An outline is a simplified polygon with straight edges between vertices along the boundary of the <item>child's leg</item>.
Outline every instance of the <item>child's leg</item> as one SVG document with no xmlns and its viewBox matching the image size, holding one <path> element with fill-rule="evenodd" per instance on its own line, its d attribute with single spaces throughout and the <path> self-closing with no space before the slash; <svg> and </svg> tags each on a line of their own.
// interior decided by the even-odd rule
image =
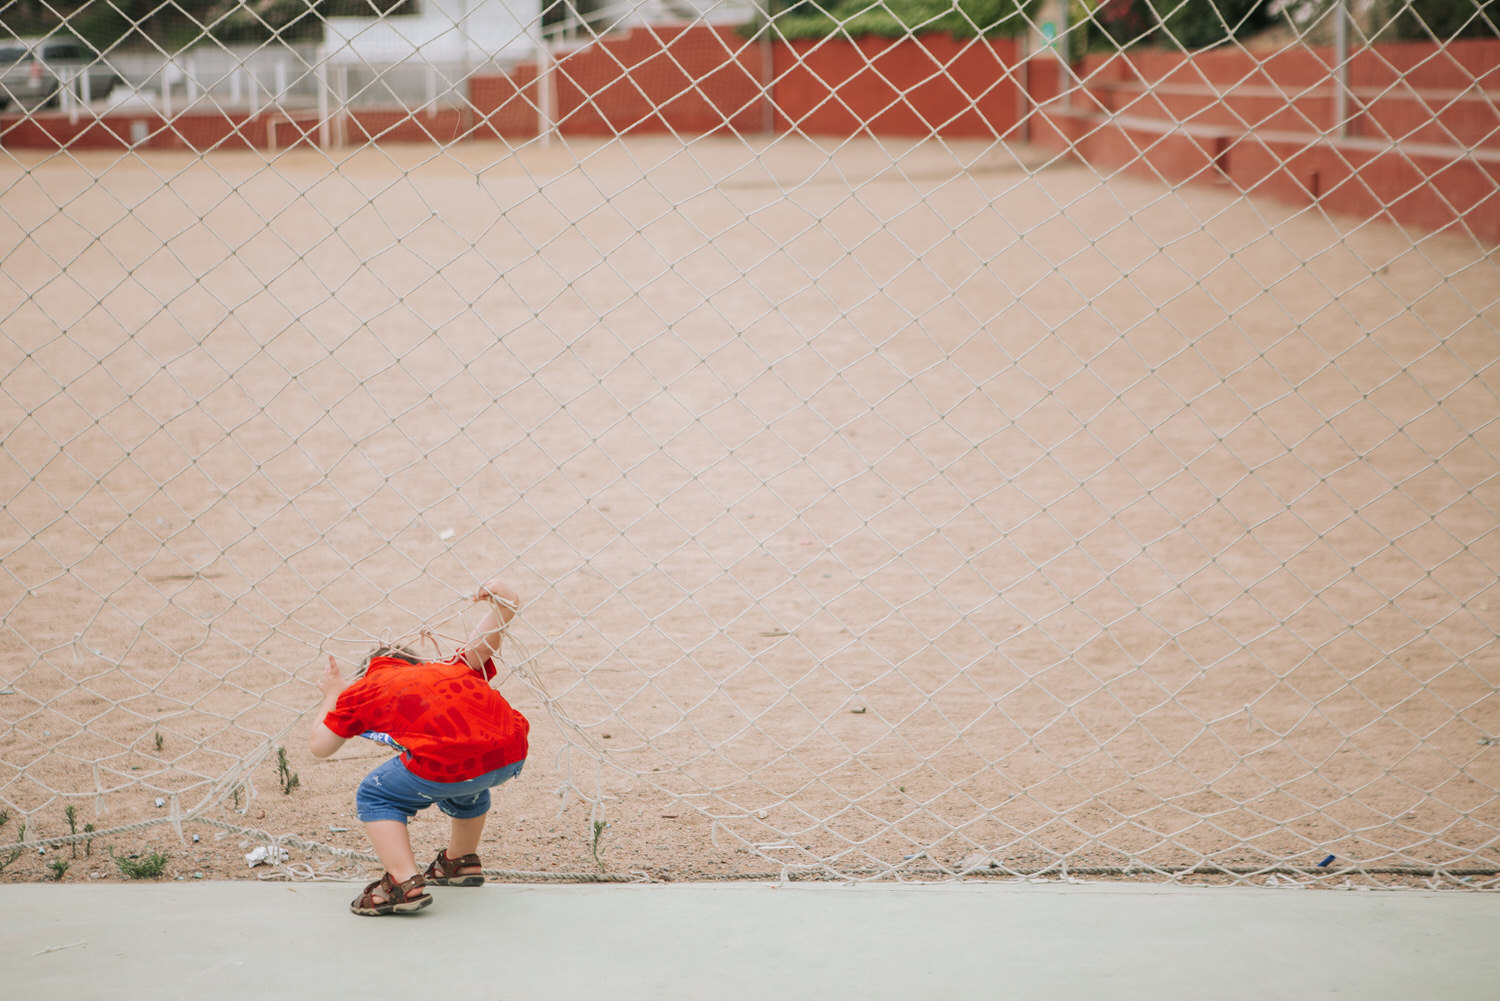
<svg viewBox="0 0 1500 1001">
<path fill-rule="evenodd" d="M 485 813 L 473 818 L 452 818 L 450 839 L 446 851 L 448 859 L 457 859 L 469 854 L 477 854 L 481 836 L 489 814 Z M 467 867 L 464 873 L 481 871 L 478 867 Z"/>
<path fill-rule="evenodd" d="M 402 882 L 419 872 L 414 856 L 407 823 L 396 820 L 374 820 L 364 823 L 366 832 L 382 865 L 397 883 Z"/>
<path fill-rule="evenodd" d="M 454 868 L 451 863 L 469 856 L 476 856 L 491 805 L 490 789 L 519 774 L 524 764 L 522 760 L 452 787 L 448 790 L 454 794 L 439 801 L 439 807 L 450 818 L 451 828 L 448 846 L 426 871 L 427 879 L 440 885 L 476 886 L 483 883 L 482 867 L 473 861 Z"/>
<path fill-rule="evenodd" d="M 372 770 L 361 783 L 356 793 L 356 812 L 382 865 L 396 883 L 402 883 L 420 872 L 415 862 L 407 824 L 408 819 L 426 805 L 414 784 L 415 780 L 397 758 L 392 758 Z M 385 897 L 377 889 L 374 894 L 378 902 Z"/>
</svg>

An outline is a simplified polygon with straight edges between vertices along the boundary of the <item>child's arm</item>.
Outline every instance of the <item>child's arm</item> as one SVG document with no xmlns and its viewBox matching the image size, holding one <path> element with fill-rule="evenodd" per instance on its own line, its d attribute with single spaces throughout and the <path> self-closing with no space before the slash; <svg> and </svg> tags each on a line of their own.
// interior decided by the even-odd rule
<svg viewBox="0 0 1500 1001">
<path fill-rule="evenodd" d="M 484 662 L 496 656 L 500 651 L 504 629 L 519 608 L 519 598 L 515 591 L 499 578 L 494 578 L 484 584 L 474 600 L 486 602 L 487 606 L 473 633 L 462 649 L 464 659 L 471 668 L 482 673 Z"/>
<path fill-rule="evenodd" d="M 335 706 L 339 696 L 347 685 L 337 667 L 333 656 L 329 655 L 327 666 L 318 682 L 318 686 L 323 695 L 323 701 L 318 712 L 318 720 L 313 726 L 309 739 L 309 748 L 315 758 L 324 759 L 336 752 L 344 743 L 346 738 L 340 737 L 328 728 L 323 721 L 326 716 Z"/>
</svg>

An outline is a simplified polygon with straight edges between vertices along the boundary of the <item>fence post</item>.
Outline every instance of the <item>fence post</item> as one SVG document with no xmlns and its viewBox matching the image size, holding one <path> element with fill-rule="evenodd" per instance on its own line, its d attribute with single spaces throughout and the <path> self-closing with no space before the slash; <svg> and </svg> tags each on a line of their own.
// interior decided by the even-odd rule
<svg viewBox="0 0 1500 1001">
<path fill-rule="evenodd" d="M 551 69 L 552 62 L 550 50 L 546 41 L 539 29 L 535 37 L 536 55 L 537 126 L 539 142 L 543 146 L 549 145 L 555 124 L 554 120 Z"/>
<path fill-rule="evenodd" d="M 342 64 L 339 68 L 337 92 L 339 112 L 336 140 L 337 145 L 341 147 L 348 145 L 349 110 L 351 98 L 349 91 L 349 67 Z"/>
<path fill-rule="evenodd" d="M 774 134 L 776 125 L 775 82 L 775 56 L 774 37 L 769 22 L 769 16 L 764 5 L 760 7 L 766 24 L 762 29 L 761 41 L 759 46 L 760 64 L 760 79 L 762 95 L 762 116 L 761 129 L 766 135 Z"/>
<path fill-rule="evenodd" d="M 62 105 L 67 109 L 69 124 L 76 124 L 79 120 L 79 100 L 75 89 L 78 85 L 79 76 L 87 77 L 87 69 L 76 71 L 71 78 L 63 81 L 60 90 L 60 98 Z"/>
<path fill-rule="evenodd" d="M 318 131 L 318 148 L 325 150 L 329 149 L 330 141 L 330 131 L 329 116 L 330 112 L 329 85 L 326 57 L 327 59 L 326 47 L 320 47 L 317 54 L 316 72 Z"/>
<path fill-rule="evenodd" d="M 1349 52 L 1349 13 L 1347 7 L 1347 0 L 1337 0 L 1333 13 L 1335 24 L 1334 55 L 1335 59 L 1335 93 L 1334 114 L 1336 133 L 1339 138 L 1348 138 L 1349 94 L 1348 70 Z"/>
</svg>

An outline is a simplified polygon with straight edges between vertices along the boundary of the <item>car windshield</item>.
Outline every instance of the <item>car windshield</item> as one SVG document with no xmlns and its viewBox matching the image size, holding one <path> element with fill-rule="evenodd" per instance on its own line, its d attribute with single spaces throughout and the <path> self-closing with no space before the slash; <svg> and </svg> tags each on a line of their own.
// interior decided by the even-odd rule
<svg viewBox="0 0 1500 1001">
<path fill-rule="evenodd" d="M 11 46 L 9 47 L 0 47 L 0 65 L 4 65 L 13 64 L 22 61 L 27 55 L 27 49 L 21 47 Z"/>
</svg>

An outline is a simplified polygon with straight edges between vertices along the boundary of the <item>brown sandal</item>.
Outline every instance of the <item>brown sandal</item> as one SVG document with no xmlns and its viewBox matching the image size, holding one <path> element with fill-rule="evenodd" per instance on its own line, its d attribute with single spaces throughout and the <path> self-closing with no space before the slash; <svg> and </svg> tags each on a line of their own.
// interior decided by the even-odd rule
<svg viewBox="0 0 1500 1001">
<path fill-rule="evenodd" d="M 364 916 L 378 916 L 414 913 L 430 905 L 434 899 L 424 891 L 425 881 L 422 875 L 418 874 L 400 883 L 396 883 L 390 873 L 386 872 L 381 879 L 369 884 L 358 898 L 351 903 L 353 913 Z M 374 893 L 378 890 L 385 899 L 377 902 Z"/>
<path fill-rule="evenodd" d="M 424 875 L 426 882 L 441 886 L 470 887 L 482 885 L 486 880 L 482 873 L 460 873 L 461 869 L 482 867 L 478 854 L 469 853 L 456 859 L 449 858 L 444 848 L 429 866 Z"/>
</svg>

